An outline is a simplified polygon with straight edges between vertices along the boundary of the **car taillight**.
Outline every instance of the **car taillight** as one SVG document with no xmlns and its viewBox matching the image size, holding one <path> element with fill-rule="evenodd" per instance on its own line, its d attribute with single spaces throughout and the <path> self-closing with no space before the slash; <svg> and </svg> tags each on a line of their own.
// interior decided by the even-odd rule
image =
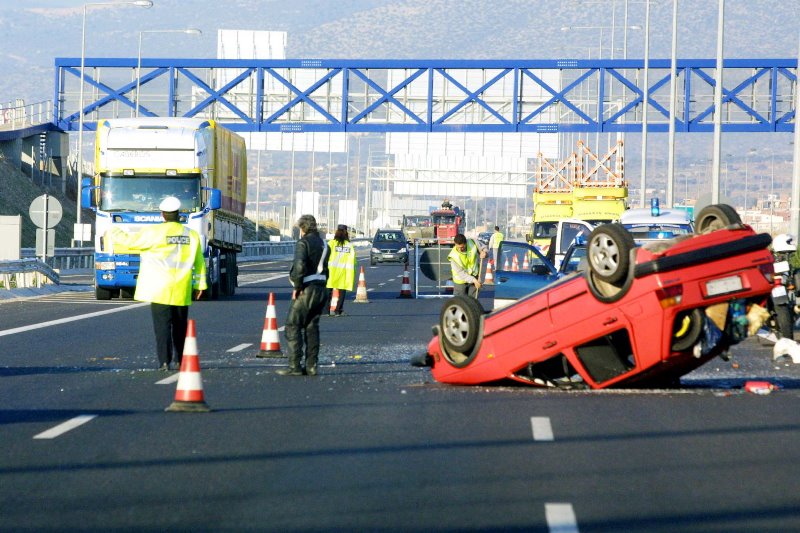
<svg viewBox="0 0 800 533">
<path fill-rule="evenodd" d="M 758 266 L 760 271 L 764 276 L 769 283 L 773 282 L 774 267 L 772 263 L 765 263 Z"/>
<path fill-rule="evenodd" d="M 667 308 L 681 303 L 683 289 L 682 285 L 673 285 L 673 286 L 661 288 L 656 291 L 656 295 L 662 308 L 666 309 Z"/>
</svg>

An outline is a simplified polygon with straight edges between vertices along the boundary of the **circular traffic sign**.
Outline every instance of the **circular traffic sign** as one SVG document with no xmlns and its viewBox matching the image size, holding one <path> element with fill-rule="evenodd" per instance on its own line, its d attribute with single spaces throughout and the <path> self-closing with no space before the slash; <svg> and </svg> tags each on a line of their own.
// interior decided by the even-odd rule
<svg viewBox="0 0 800 533">
<path fill-rule="evenodd" d="M 60 221 L 63 214 L 62 207 L 57 198 L 45 194 L 38 197 L 33 200 L 29 208 L 29 217 L 37 227 L 47 229 L 55 227 Z"/>
</svg>

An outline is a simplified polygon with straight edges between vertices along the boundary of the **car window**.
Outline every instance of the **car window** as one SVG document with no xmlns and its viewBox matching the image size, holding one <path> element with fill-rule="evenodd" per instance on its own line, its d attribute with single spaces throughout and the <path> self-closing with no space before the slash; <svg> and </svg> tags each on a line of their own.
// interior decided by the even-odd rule
<svg viewBox="0 0 800 533">
<path fill-rule="evenodd" d="M 376 235 L 376 240 L 391 241 L 398 241 L 402 240 L 400 234 L 395 232 L 390 233 L 380 233 Z"/>
<path fill-rule="evenodd" d="M 550 264 L 541 253 L 535 248 L 524 243 L 518 243 L 510 241 L 503 241 L 499 253 L 500 257 L 496 268 L 499 270 L 516 271 L 532 273 L 539 275 L 553 274 Z"/>
</svg>

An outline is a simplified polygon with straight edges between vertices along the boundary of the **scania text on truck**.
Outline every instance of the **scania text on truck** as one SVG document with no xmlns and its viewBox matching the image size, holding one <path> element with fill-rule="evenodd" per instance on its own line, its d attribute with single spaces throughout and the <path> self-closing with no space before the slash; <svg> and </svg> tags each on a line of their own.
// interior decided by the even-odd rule
<svg viewBox="0 0 800 533">
<path fill-rule="evenodd" d="M 117 296 L 131 297 L 136 284 L 140 262 L 139 253 L 105 241 L 104 235 L 113 225 L 132 233 L 162 221 L 158 206 L 166 196 L 175 196 L 181 200 L 180 221 L 200 234 L 208 269 L 209 298 L 234 295 L 237 284 L 237 252 L 241 252 L 244 232 L 247 177 L 246 147 L 244 139 L 212 120 L 185 118 L 142 117 L 98 121 L 95 148 L 95 177 L 82 179 L 82 205 L 95 210 L 95 281 L 96 299 L 103 300 Z"/>
</svg>

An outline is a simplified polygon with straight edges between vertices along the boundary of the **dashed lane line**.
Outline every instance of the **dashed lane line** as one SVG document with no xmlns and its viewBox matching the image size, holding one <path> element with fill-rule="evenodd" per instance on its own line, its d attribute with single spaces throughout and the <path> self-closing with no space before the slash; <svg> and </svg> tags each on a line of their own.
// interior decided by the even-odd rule
<svg viewBox="0 0 800 533">
<path fill-rule="evenodd" d="M 288 273 L 283 273 L 285 274 L 280 274 L 264 278 L 248 281 L 240 281 L 237 285 L 242 286 L 249 285 L 271 281 L 277 279 L 288 277 Z"/>
<path fill-rule="evenodd" d="M 20 333 L 76 321 L 129 310 L 144 306 L 149 306 L 149 302 L 143 302 L 107 310 L 101 311 L 59 319 L 0 331 L 0 337 Z"/>
<path fill-rule="evenodd" d="M 227 352 L 238 352 L 252 345 L 252 343 L 244 343 L 236 346 L 227 350 Z"/>
<path fill-rule="evenodd" d="M 99 415 L 91 414 L 80 415 L 58 425 L 50 429 L 38 434 L 33 437 L 35 439 L 53 439 L 86 423 L 97 417 Z"/>
<path fill-rule="evenodd" d="M 549 417 L 531 417 L 531 424 L 534 441 L 553 441 L 554 437 Z"/>
<path fill-rule="evenodd" d="M 178 381 L 180 374 L 180 372 L 176 372 L 176 373 L 169 376 L 156 382 L 157 385 L 166 385 L 171 384 Z"/>
<path fill-rule="evenodd" d="M 572 505 L 568 503 L 545 503 L 545 511 L 546 519 L 550 533 L 578 533 L 579 531 L 574 511 Z"/>
</svg>

